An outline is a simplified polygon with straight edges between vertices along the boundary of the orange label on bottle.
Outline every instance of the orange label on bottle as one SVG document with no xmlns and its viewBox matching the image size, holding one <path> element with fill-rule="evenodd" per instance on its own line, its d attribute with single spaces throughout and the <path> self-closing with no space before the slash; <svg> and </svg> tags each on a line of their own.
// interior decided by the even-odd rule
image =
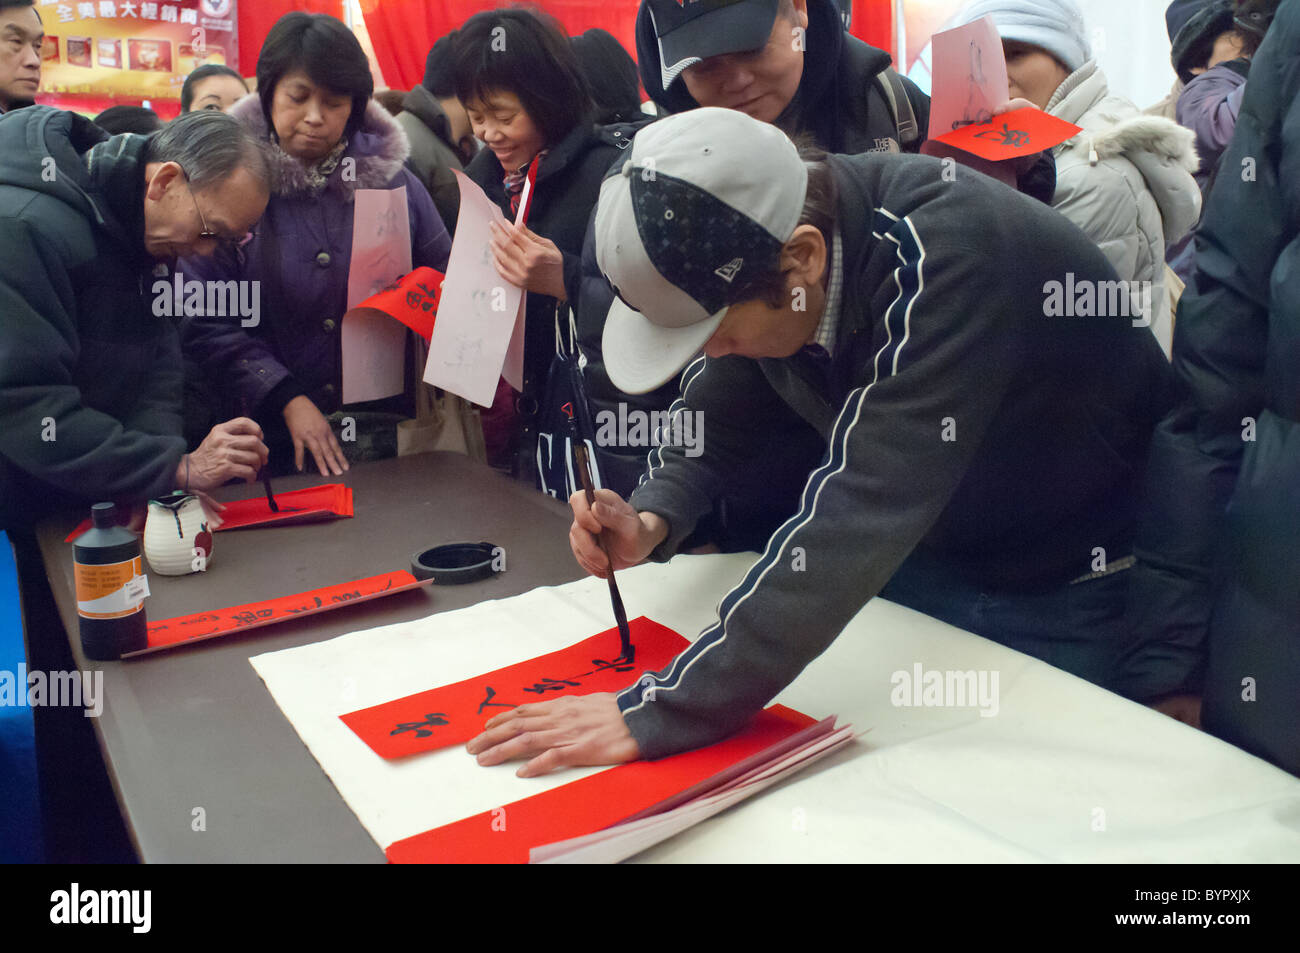
<svg viewBox="0 0 1300 953">
<path fill-rule="evenodd" d="M 148 592 L 147 580 L 144 575 L 142 557 L 138 556 L 130 560 L 111 564 L 93 565 L 74 563 L 75 586 L 79 616 L 92 619 L 110 619 L 127 617 L 139 611 Z"/>
</svg>

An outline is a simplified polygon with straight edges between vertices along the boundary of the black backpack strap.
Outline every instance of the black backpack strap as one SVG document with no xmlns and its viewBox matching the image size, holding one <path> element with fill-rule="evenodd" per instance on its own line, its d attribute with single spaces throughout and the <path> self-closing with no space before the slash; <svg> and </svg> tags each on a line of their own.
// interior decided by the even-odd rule
<svg viewBox="0 0 1300 953">
<path fill-rule="evenodd" d="M 898 136 L 900 146 L 905 150 L 916 143 L 920 137 L 916 114 L 901 78 L 895 69 L 887 67 L 872 79 L 879 87 L 888 105 Z"/>
</svg>

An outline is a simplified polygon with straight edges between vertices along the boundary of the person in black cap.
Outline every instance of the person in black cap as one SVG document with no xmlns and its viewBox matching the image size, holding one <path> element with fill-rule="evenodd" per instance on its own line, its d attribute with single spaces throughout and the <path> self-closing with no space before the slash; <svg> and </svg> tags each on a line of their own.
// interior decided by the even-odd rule
<svg viewBox="0 0 1300 953">
<path fill-rule="evenodd" d="M 672 0 L 643 0 L 637 18 L 637 50 L 642 82 L 651 100 L 670 114 L 702 106 L 733 108 L 835 153 L 918 151 L 928 132 L 929 98 L 891 68 L 889 55 L 847 34 L 834 0 L 703 0 L 682 4 Z M 575 323 L 586 363 L 587 395 L 593 416 L 662 413 L 678 395 L 675 380 L 648 395 L 626 395 L 608 379 L 600 350 L 601 335 L 612 296 L 595 265 L 590 239 L 583 252 L 583 294 Z M 739 551 L 760 545 L 796 495 L 799 486 L 774 484 L 755 474 L 763 493 L 737 488 L 711 521 L 701 526 L 697 543 Z M 598 443 L 594 459 L 602 485 L 629 493 L 643 469 L 646 446 Z M 1053 172 L 1043 200 L 1050 200 Z"/>
<path fill-rule="evenodd" d="M 834 0 L 642 0 L 636 23 L 638 63 L 646 93 L 668 113 L 678 113 L 700 105 L 735 108 L 762 121 L 774 123 L 789 134 L 807 133 L 820 147 L 833 152 L 916 151 L 928 132 L 929 99 L 909 80 L 898 76 L 890 67 L 891 56 L 847 34 Z"/>
<path fill-rule="evenodd" d="M 454 234 L 459 209 L 460 195 L 454 172 L 462 171 L 477 151 L 469 118 L 464 106 L 457 97 L 452 62 L 455 30 L 437 41 L 428 53 L 423 81 L 406 94 L 397 121 L 409 138 L 411 151 L 408 164 L 427 188 L 449 233 Z"/>
<path fill-rule="evenodd" d="M 579 564 L 598 577 L 611 569 L 596 540 L 603 530 L 615 569 L 674 555 L 722 489 L 749 471 L 801 470 L 805 484 L 796 511 L 776 530 L 742 581 L 720 601 L 718 620 L 662 672 L 646 673 L 627 691 L 524 706 L 494 720 L 468 747 L 484 765 L 527 756 L 524 776 L 566 765 L 653 759 L 716 741 L 738 728 L 797 676 L 877 593 L 1106 686 L 1125 645 L 1124 609 L 1139 486 L 1153 427 L 1173 401 L 1172 373 L 1155 340 L 1122 304 L 1114 270 L 1094 243 L 1058 213 L 979 174 L 944 183 L 939 159 L 909 155 L 801 156 L 781 132 L 731 109 L 699 109 L 650 124 L 603 183 L 594 224 L 599 265 L 619 296 L 605 325 L 604 356 L 613 381 L 629 393 L 654 388 L 687 365 L 673 417 L 702 416 L 702 453 L 664 446 L 650 454 L 645 478 L 628 502 L 602 488 L 592 509 L 575 493 L 570 541 Z"/>
<path fill-rule="evenodd" d="M 595 121 L 599 124 L 644 122 L 648 117 L 641 111 L 641 97 L 636 63 L 615 36 L 602 29 L 592 28 L 570 39 L 581 70 L 590 90 L 595 108 Z"/>
<path fill-rule="evenodd" d="M 117 105 L 108 108 L 94 117 L 94 123 L 110 135 L 117 135 L 123 133 L 131 133 L 147 135 L 156 131 L 164 125 L 163 121 L 152 109 L 143 106 L 127 105 Z"/>
</svg>

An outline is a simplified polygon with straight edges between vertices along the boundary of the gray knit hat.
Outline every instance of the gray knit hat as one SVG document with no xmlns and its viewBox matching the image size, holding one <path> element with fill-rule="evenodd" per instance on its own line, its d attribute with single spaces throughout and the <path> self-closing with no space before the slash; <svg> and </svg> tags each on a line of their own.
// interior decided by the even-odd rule
<svg viewBox="0 0 1300 953">
<path fill-rule="evenodd" d="M 976 0 L 959 13 L 956 25 L 965 25 L 987 15 L 994 20 L 1001 38 L 1039 47 L 1056 57 L 1072 74 L 1092 57 L 1082 13 L 1072 0 Z"/>
</svg>

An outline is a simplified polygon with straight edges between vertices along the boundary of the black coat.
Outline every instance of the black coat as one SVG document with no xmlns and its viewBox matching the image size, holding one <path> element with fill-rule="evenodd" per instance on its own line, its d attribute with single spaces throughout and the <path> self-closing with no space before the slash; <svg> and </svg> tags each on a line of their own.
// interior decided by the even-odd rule
<svg viewBox="0 0 1300 953">
<path fill-rule="evenodd" d="M 1225 154 L 1196 239 L 1196 270 L 1179 304 L 1172 362 L 1183 391 L 1182 403 L 1157 429 L 1149 475 L 1149 510 L 1136 552 L 1140 560 L 1133 586 L 1135 649 L 1126 669 L 1133 674 L 1123 691 L 1138 699 L 1204 688 L 1203 722 L 1207 728 L 1300 774 L 1300 448 L 1300 2 L 1283 3 L 1254 61 L 1232 144 Z M 1243 699 L 1247 678 L 1256 680 L 1256 699 Z"/>
<path fill-rule="evenodd" d="M 531 231 L 554 242 L 564 255 L 564 281 L 569 301 L 576 309 L 582 287 L 581 260 L 583 240 L 592 217 L 604 175 L 630 142 L 635 126 L 578 127 L 547 153 L 539 165 L 527 225 Z M 519 478 L 531 481 L 535 458 L 537 412 L 554 353 L 554 323 L 557 300 L 551 296 L 529 293 L 526 306 L 523 390 L 516 401 L 520 427 L 516 469 Z M 499 161 L 490 150 L 483 149 L 470 163 L 465 172 L 513 221 L 503 183 L 504 174 Z"/>
<path fill-rule="evenodd" d="M 80 116 L 46 107 L 30 107 L 0 116 L 0 529 L 28 525 L 61 505 L 85 506 L 101 500 L 140 501 L 172 489 L 185 445 L 181 435 L 181 366 L 177 334 L 168 318 L 153 314 L 154 263 L 143 246 L 144 137 L 125 135 L 112 138 Z"/>
</svg>

